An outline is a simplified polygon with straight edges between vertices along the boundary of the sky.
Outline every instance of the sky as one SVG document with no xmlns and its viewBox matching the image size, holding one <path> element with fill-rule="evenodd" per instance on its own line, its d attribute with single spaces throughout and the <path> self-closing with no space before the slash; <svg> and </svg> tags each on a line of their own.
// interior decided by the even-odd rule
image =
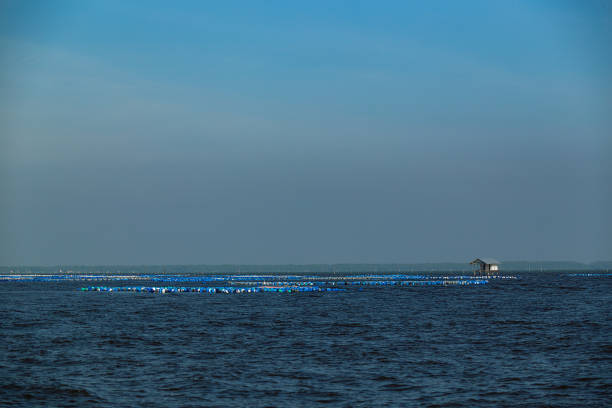
<svg viewBox="0 0 612 408">
<path fill-rule="evenodd" d="M 586 262 L 612 259 L 612 5 L 606 1 L 314 1 L 302 2 L 20 1 L 0 0 L 0 265 L 119 264 L 223 264 L 468 262 L 475 257 L 493 257 L 503 260 L 565 260 Z"/>
</svg>

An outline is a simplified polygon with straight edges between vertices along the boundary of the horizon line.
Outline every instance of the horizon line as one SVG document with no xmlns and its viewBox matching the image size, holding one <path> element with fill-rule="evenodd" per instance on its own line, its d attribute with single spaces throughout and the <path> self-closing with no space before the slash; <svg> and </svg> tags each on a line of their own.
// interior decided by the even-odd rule
<svg viewBox="0 0 612 408">
<path fill-rule="evenodd" d="M 179 263 L 110 263 L 106 264 L 96 263 L 75 263 L 45 264 L 41 265 L 29 264 L 0 265 L 0 268 L 41 268 L 64 267 L 72 267 L 76 266 L 85 267 L 146 267 L 169 266 L 193 267 L 202 266 L 257 266 L 261 267 L 272 266 L 333 266 L 344 265 L 348 266 L 353 265 L 379 265 L 383 266 L 398 265 L 430 265 L 451 264 L 460 265 L 464 264 L 469 265 L 469 261 L 426 261 L 422 262 L 346 262 L 324 263 L 187 263 L 183 264 Z M 522 263 L 529 264 L 559 264 L 563 263 L 568 264 L 572 263 L 576 264 L 589 265 L 603 263 L 612 263 L 612 260 L 579 261 L 567 260 L 505 260 L 499 262 L 502 264 Z"/>
</svg>

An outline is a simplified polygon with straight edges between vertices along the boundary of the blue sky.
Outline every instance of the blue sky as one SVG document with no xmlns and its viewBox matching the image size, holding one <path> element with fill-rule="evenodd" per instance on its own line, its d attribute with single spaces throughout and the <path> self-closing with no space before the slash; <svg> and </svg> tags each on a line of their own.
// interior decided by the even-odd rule
<svg viewBox="0 0 612 408">
<path fill-rule="evenodd" d="M 609 259 L 612 252 L 612 118 L 610 27 L 612 8 L 606 1 L 417 2 L 217 2 L 30 2 L 7 1 L 0 4 L 0 196 L 0 264 L 217 263 L 300 263 L 464 261 L 479 255 L 508 259 L 590 260 Z"/>
</svg>

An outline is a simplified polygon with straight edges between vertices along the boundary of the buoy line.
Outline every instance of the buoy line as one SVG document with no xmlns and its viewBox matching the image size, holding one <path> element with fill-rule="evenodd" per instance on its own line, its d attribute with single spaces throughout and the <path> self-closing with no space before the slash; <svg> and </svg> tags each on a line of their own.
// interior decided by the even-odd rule
<svg viewBox="0 0 612 408">
<path fill-rule="evenodd" d="M 127 292 L 150 293 L 157 293 L 161 294 L 170 293 L 183 293 L 234 294 L 250 293 L 273 292 L 283 293 L 302 292 L 333 292 L 344 291 L 344 289 L 334 288 L 325 288 L 313 286 L 309 287 L 288 287 L 284 286 L 280 287 L 267 286 L 253 287 L 117 287 L 91 286 L 82 288 L 81 291 L 110 292 Z"/>
<path fill-rule="evenodd" d="M 612 276 L 612 273 L 576 273 L 574 274 L 569 274 L 566 276 L 573 277 L 608 277 Z"/>
<path fill-rule="evenodd" d="M 95 286 L 84 287 L 79 290 L 83 291 L 106 292 L 127 292 L 150 293 L 207 293 L 211 294 L 222 293 L 229 294 L 250 293 L 273 292 L 285 293 L 300 292 L 333 292 L 346 291 L 346 289 L 337 287 L 338 285 L 325 286 L 313 285 L 290 285 L 288 282 L 287 285 L 271 285 L 244 287 L 209 286 L 203 287 L 193 287 L 155 286 L 151 287 L 147 286 L 121 287 Z M 460 280 L 454 281 L 439 280 L 435 281 L 356 281 L 343 283 L 347 285 L 363 286 L 361 285 L 380 286 L 394 285 L 403 286 L 438 286 L 461 285 L 481 285 L 489 283 L 485 280 Z"/>
</svg>

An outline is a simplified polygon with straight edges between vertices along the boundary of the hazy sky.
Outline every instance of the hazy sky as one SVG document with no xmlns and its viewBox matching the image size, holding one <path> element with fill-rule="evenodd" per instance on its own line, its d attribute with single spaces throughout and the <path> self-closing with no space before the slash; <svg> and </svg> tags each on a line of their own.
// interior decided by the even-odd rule
<svg viewBox="0 0 612 408">
<path fill-rule="evenodd" d="M 540 259 L 590 261 L 612 258 L 612 3 L 605 1 L 506 1 L 341 2 L 311 1 L 246 2 L 2 1 L 0 5 L 0 264 L 119 264 L 406 262 L 468 261 L 479 255 L 509 260 Z"/>
</svg>

